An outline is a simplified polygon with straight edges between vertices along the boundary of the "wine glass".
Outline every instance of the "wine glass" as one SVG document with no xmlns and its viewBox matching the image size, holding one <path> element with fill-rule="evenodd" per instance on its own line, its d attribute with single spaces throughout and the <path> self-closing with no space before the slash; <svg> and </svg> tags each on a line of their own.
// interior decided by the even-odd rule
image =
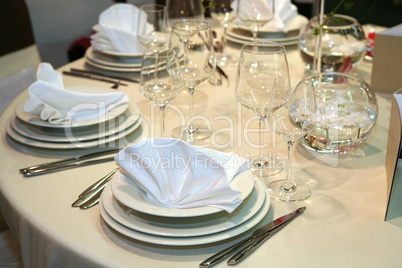
<svg viewBox="0 0 402 268">
<path fill-rule="evenodd" d="M 138 25 L 142 25 L 142 27 L 137 27 L 137 35 L 140 42 L 145 46 L 149 48 L 156 48 L 166 46 L 168 42 L 169 36 L 167 17 L 167 10 L 165 6 L 156 4 L 148 4 L 140 7 L 138 19 Z"/>
<path fill-rule="evenodd" d="M 288 149 L 288 156 L 286 176 L 284 179 L 275 181 L 271 183 L 267 186 L 272 199 L 289 202 L 295 202 L 304 200 L 311 195 L 311 191 L 307 185 L 303 183 L 295 181 L 294 177 L 291 173 L 291 165 L 294 146 L 299 139 L 312 131 L 315 125 L 316 119 L 316 107 L 315 94 L 312 82 L 300 76 L 282 76 L 275 79 L 274 92 L 281 92 L 280 96 L 287 96 L 287 102 L 276 110 L 271 110 L 271 125 L 274 132 L 278 134 L 286 141 Z M 272 106 L 276 106 L 275 102 L 284 98 L 272 98 Z"/>
<path fill-rule="evenodd" d="M 271 0 L 270 3 L 266 0 L 255 0 L 251 1 L 243 0 L 238 0 L 237 5 L 237 11 L 239 19 L 249 26 L 251 30 L 253 37 L 253 41 L 256 42 L 258 34 L 260 27 L 272 20 L 274 16 L 275 10 L 275 0 Z"/>
<path fill-rule="evenodd" d="M 238 102 L 255 113 L 258 117 L 259 121 L 259 155 L 252 159 L 251 171 L 261 177 L 265 177 L 280 173 L 282 169 L 271 164 L 264 152 L 263 139 L 264 141 L 264 127 L 267 122 L 270 110 L 280 107 L 279 102 L 275 108 L 270 100 L 274 97 L 273 90 L 274 80 L 280 76 L 289 74 L 286 53 L 284 46 L 274 42 L 266 42 L 260 43 L 249 43 L 242 46 L 237 72 L 236 85 L 236 97 Z M 279 161 L 274 162 L 279 163 Z"/>
<path fill-rule="evenodd" d="M 215 70 L 216 64 L 211 28 L 208 23 L 199 21 L 189 21 L 185 22 L 180 22 L 173 25 L 169 44 L 169 48 L 174 49 L 180 58 L 181 56 L 180 65 L 182 72 L 182 82 L 190 94 L 189 109 L 189 121 L 186 128 L 184 130 L 185 137 L 187 142 L 191 143 L 203 140 L 209 138 L 211 130 L 202 126 L 198 125 L 193 122 L 194 111 L 193 110 L 193 96 L 196 86 L 208 79 Z M 174 136 L 180 136 L 178 129 L 176 129 Z"/>
<path fill-rule="evenodd" d="M 140 84 L 139 88 L 141 93 L 147 98 L 154 102 L 159 108 L 161 112 L 161 137 L 164 137 L 165 133 L 164 111 L 168 102 L 177 97 L 182 92 L 181 75 L 181 71 L 177 55 L 174 50 L 168 50 L 164 49 L 158 50 L 152 49 L 154 50 L 148 50 L 143 53 L 142 63 L 140 77 Z"/>
<path fill-rule="evenodd" d="M 168 10 L 169 24 L 172 26 L 174 23 L 179 22 L 191 20 L 202 21 L 204 20 L 204 13 L 202 4 L 202 0 L 167 0 L 166 2 L 167 12 Z"/>
<path fill-rule="evenodd" d="M 217 58 L 217 63 L 222 66 L 232 63 L 237 62 L 237 58 L 233 55 L 227 54 L 224 53 L 226 45 L 226 37 L 227 29 L 229 25 L 236 17 L 236 12 L 233 8 L 232 4 L 236 0 L 211 0 L 212 6 L 210 10 L 211 17 L 219 21 L 223 28 L 222 42 L 221 46 L 221 50 Z"/>
</svg>

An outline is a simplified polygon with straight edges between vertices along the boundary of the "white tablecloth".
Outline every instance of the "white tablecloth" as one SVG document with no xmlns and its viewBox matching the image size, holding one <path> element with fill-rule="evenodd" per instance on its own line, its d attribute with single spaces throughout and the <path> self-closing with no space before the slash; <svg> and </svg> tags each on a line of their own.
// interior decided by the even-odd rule
<svg viewBox="0 0 402 268">
<path fill-rule="evenodd" d="M 240 267 L 400 267 L 402 262 L 402 218 L 384 222 L 386 206 L 386 176 L 384 168 L 388 131 L 390 104 L 384 95 L 378 94 L 379 119 L 373 134 L 365 145 L 355 152 L 338 158 L 338 164 L 333 167 L 315 158 L 299 145 L 295 151 L 294 170 L 312 188 L 312 195 L 308 200 L 295 204 L 282 203 L 273 201 L 264 224 L 303 205 L 308 206 L 304 214 L 270 239 L 255 252 L 241 263 Z M 207 257 L 245 237 L 248 233 L 223 242 L 200 246 L 186 247 L 169 247 L 152 245 L 124 237 L 110 229 L 100 216 L 98 207 L 87 210 L 72 209 L 71 204 L 82 190 L 112 170 L 116 165 L 110 162 L 26 179 L 18 173 L 18 169 L 30 165 L 87 153 L 96 150 L 49 150 L 33 148 L 19 144 L 6 136 L 5 127 L 7 121 L 13 113 L 15 104 L 28 96 L 26 90 L 5 110 L 0 119 L 1 132 L 0 155 L 0 202 L 3 213 L 10 227 L 16 234 L 21 245 L 23 260 L 26 267 L 188 267 L 195 267 Z M 257 123 L 255 119 L 250 126 L 256 130 L 245 138 L 241 131 L 252 114 L 237 104 L 234 93 L 236 66 L 225 69 L 230 77 L 230 86 L 213 87 L 206 82 L 197 87 L 194 99 L 196 114 L 202 114 L 211 120 L 213 129 L 220 132 L 213 140 L 216 148 L 227 152 L 234 151 L 242 155 L 258 153 L 249 143 L 257 144 Z M 131 83 L 129 87 L 119 87 L 140 107 L 144 117 L 144 125 L 129 140 L 134 141 L 142 135 L 147 135 L 154 127 L 159 130 L 159 115 L 157 109 L 139 93 L 138 84 Z M 302 74 L 304 70 L 297 47 L 287 47 L 291 74 Z M 64 76 L 66 85 L 108 85 L 101 82 Z M 180 124 L 178 113 L 167 108 L 167 133 Z M 277 139 L 277 147 L 267 149 L 279 156 L 286 157 L 286 144 L 279 137 L 269 136 Z M 171 103 L 187 114 L 188 96 L 186 92 Z M 372 64 L 364 62 L 357 70 L 357 74 L 369 81 Z M 83 68 L 86 62 L 82 59 L 62 67 L 63 71 L 72 67 Z M 230 48 L 229 52 L 239 54 L 239 50 Z M 223 261 L 215 267 L 228 267 Z M 222 130 L 233 126 L 234 132 Z"/>
</svg>

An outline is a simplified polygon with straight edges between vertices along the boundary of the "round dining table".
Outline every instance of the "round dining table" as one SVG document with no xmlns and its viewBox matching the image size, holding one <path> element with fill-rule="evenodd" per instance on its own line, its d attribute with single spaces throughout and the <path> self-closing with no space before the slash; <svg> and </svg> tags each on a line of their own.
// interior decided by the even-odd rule
<svg viewBox="0 0 402 268">
<path fill-rule="evenodd" d="M 1 115 L 0 172 L 0 203 L 4 218 L 19 242 L 24 267 L 196 267 L 208 257 L 251 235 L 252 229 L 222 241 L 190 246 L 167 246 L 140 241 L 123 235 L 113 230 L 102 218 L 98 206 L 85 210 L 70 206 L 83 190 L 117 167 L 114 161 L 25 178 L 18 169 L 36 164 L 78 156 L 116 146 L 120 147 L 134 143 L 142 137 L 160 137 L 160 117 L 158 108 L 140 94 L 138 83 L 126 82 L 127 86 L 120 85 L 117 90 L 125 92 L 131 101 L 137 104 L 141 111 L 142 119 L 141 127 L 120 141 L 94 148 L 49 149 L 30 146 L 16 141 L 6 134 L 7 121 L 14 115 L 16 105 L 28 98 L 27 89 L 10 103 Z M 295 149 L 293 165 L 293 175 L 296 179 L 308 184 L 312 192 L 311 198 L 295 204 L 271 200 L 268 212 L 263 219 L 254 229 L 267 223 L 302 206 L 306 206 L 305 212 L 268 240 L 237 266 L 244 267 L 402 267 L 402 217 L 384 221 L 387 204 L 387 183 L 385 165 L 391 104 L 387 94 L 376 92 L 379 109 L 378 119 L 372 134 L 366 142 L 356 150 L 345 155 L 319 155 L 311 153 L 299 144 Z M 222 85 L 213 85 L 206 80 L 197 87 L 194 94 L 194 111 L 199 118 L 210 124 L 212 131 L 210 139 L 200 142 L 199 146 L 226 152 L 234 152 L 245 157 L 258 154 L 258 119 L 254 114 L 237 103 L 235 95 L 236 64 L 222 67 L 229 79 L 223 79 Z M 188 93 L 184 90 L 180 96 L 169 104 L 166 110 L 166 136 L 171 137 L 174 129 L 186 122 L 188 113 Z M 267 131 L 264 142 L 266 153 L 280 159 L 286 159 L 287 149 L 285 141 L 275 134 Z M 296 45 L 286 46 L 290 74 L 305 75 L 305 67 Z M 68 86 L 86 86 L 111 87 L 108 83 L 82 78 L 63 76 L 64 84 Z M 372 62 L 364 61 L 353 73 L 370 82 Z M 83 58 L 58 68 L 59 72 L 73 68 L 95 70 Z M 271 177 L 259 178 L 265 185 L 284 176 L 284 172 Z M 231 44 L 226 52 L 240 56 L 240 45 Z M 138 73 L 120 73 L 103 71 L 103 73 L 138 78 Z M 226 262 L 221 262 L 215 267 L 227 267 Z"/>
</svg>

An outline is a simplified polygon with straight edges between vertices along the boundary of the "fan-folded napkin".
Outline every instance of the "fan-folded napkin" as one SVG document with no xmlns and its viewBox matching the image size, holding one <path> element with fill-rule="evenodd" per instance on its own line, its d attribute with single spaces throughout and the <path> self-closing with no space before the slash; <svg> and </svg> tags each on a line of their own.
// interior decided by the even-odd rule
<svg viewBox="0 0 402 268">
<path fill-rule="evenodd" d="M 102 51 L 107 50 L 118 51 L 124 53 L 142 53 L 146 48 L 138 41 L 137 34 L 137 29 L 139 28 L 148 27 L 152 32 L 152 26 L 148 24 L 145 16 L 143 21 L 138 22 L 138 18 L 140 10 L 136 6 L 129 4 L 115 4 L 101 13 L 99 17 L 99 23 L 92 28 L 97 32 L 91 36 L 91 44 L 94 49 Z"/>
<path fill-rule="evenodd" d="M 37 80 L 28 88 L 29 98 L 24 104 L 23 109 L 26 112 L 38 116 L 43 120 L 47 121 L 51 124 L 68 124 L 96 119 L 106 115 L 108 111 L 120 105 L 129 103 L 129 100 L 125 93 L 121 92 L 91 94 L 75 92 L 65 89 L 61 73 L 55 71 L 49 63 L 40 63 L 37 73 Z"/>
<path fill-rule="evenodd" d="M 298 14 L 296 5 L 291 4 L 291 0 L 275 0 L 275 10 L 273 19 L 259 28 L 260 31 L 274 31 L 272 30 L 278 31 L 287 32 L 285 23 L 294 17 Z M 246 3 L 242 4 L 240 12 L 247 17 L 247 14 L 255 13 L 255 10 L 272 10 L 272 0 L 253 0 L 252 4 Z M 232 4 L 233 6 L 233 10 L 237 10 L 238 1 L 236 1 Z M 243 24 L 238 17 L 234 23 Z M 263 8 L 257 8 L 261 6 Z"/>
<path fill-rule="evenodd" d="M 115 176 L 125 176 L 137 184 L 146 193 L 147 197 L 165 207 L 180 209 L 209 206 L 223 209 L 230 213 L 240 205 L 243 199 L 239 198 L 241 192 L 231 189 L 229 184 L 236 174 L 248 167 L 248 161 L 233 153 L 228 154 L 211 150 L 200 150 L 180 140 L 175 139 L 143 138 L 138 142 L 120 151 L 115 158 L 120 170 Z"/>
</svg>

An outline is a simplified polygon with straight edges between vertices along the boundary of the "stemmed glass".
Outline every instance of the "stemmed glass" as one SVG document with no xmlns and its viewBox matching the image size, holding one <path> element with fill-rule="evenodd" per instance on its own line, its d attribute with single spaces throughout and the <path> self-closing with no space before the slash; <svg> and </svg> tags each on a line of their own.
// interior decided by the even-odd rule
<svg viewBox="0 0 402 268">
<path fill-rule="evenodd" d="M 249 43 L 242 46 L 237 72 L 236 85 L 236 97 L 238 102 L 255 113 L 258 117 L 259 121 L 259 155 L 252 160 L 251 170 L 259 176 L 264 177 L 273 175 L 282 171 L 281 168 L 273 166 L 268 159 L 264 151 L 264 147 L 263 143 L 264 137 L 264 127 L 266 123 L 271 109 L 278 109 L 282 104 L 270 102 L 274 96 L 273 91 L 274 80 L 278 77 L 284 75 L 288 75 L 288 66 L 285 48 L 280 44 L 273 42 L 266 42 L 262 43 Z"/>
<path fill-rule="evenodd" d="M 142 25 L 142 27 L 137 27 L 137 35 L 139 40 L 142 44 L 148 48 L 156 48 L 166 46 L 168 42 L 169 38 L 168 24 L 167 17 L 167 10 L 165 6 L 156 4 L 148 4 L 140 7 L 138 19 L 138 25 Z"/>
<path fill-rule="evenodd" d="M 211 17 L 219 21 L 223 28 L 222 43 L 221 50 L 217 58 L 217 63 L 222 66 L 230 63 L 237 62 L 237 58 L 233 55 L 226 54 L 224 53 L 226 45 L 226 35 L 229 24 L 235 19 L 237 14 L 235 10 L 233 10 L 232 4 L 236 0 L 211 0 L 213 5 L 210 10 Z"/>
<path fill-rule="evenodd" d="M 211 28 L 208 23 L 199 21 L 176 22 L 173 26 L 169 44 L 169 48 L 174 49 L 181 59 L 180 60 L 180 65 L 182 72 L 182 82 L 190 94 L 189 109 L 189 121 L 185 130 L 185 135 L 186 141 L 191 143 L 206 139 L 210 136 L 211 130 L 202 126 L 193 123 L 194 118 L 193 103 L 193 96 L 196 86 L 208 79 L 215 70 L 216 64 Z M 175 133 L 174 136 L 180 136 Z"/>
<path fill-rule="evenodd" d="M 280 96 L 287 97 L 286 103 L 276 110 L 272 110 L 270 117 L 272 121 L 272 125 L 273 131 L 280 135 L 286 142 L 288 146 L 288 156 L 286 176 L 284 179 L 275 181 L 271 183 L 267 186 L 270 192 L 271 198 L 281 201 L 291 202 L 295 202 L 304 200 L 310 196 L 311 192 L 309 188 L 306 184 L 300 182 L 296 182 L 291 172 L 291 167 L 293 151 L 294 146 L 299 139 L 313 130 L 316 120 L 316 106 L 314 89 L 311 81 L 307 80 L 300 76 L 282 76 L 275 79 L 274 92 L 283 92 Z M 276 102 L 280 101 L 284 98 L 272 98 L 272 106 L 276 106 Z"/>
<path fill-rule="evenodd" d="M 253 37 L 253 41 L 257 43 L 257 38 L 260 27 L 272 20 L 274 16 L 275 10 L 275 0 L 271 0 L 270 3 L 266 0 L 255 0 L 251 1 L 243 0 L 238 0 L 237 9 L 239 19 L 246 24 L 250 26 Z"/>
<path fill-rule="evenodd" d="M 166 5 L 168 13 L 169 21 L 170 26 L 177 22 L 192 20 L 200 21 L 204 21 L 204 13 L 202 4 L 202 0 L 167 0 Z"/>
<path fill-rule="evenodd" d="M 181 70 L 179 64 L 178 58 L 175 51 L 163 49 L 164 50 L 148 50 L 143 53 L 142 63 L 140 77 L 140 84 L 139 88 L 141 93 L 147 98 L 154 102 L 159 108 L 161 112 L 161 137 L 164 137 L 165 133 L 165 119 L 164 121 L 165 114 L 164 112 L 167 104 L 173 99 L 177 97 L 181 92 L 183 88 L 181 82 Z"/>
</svg>

